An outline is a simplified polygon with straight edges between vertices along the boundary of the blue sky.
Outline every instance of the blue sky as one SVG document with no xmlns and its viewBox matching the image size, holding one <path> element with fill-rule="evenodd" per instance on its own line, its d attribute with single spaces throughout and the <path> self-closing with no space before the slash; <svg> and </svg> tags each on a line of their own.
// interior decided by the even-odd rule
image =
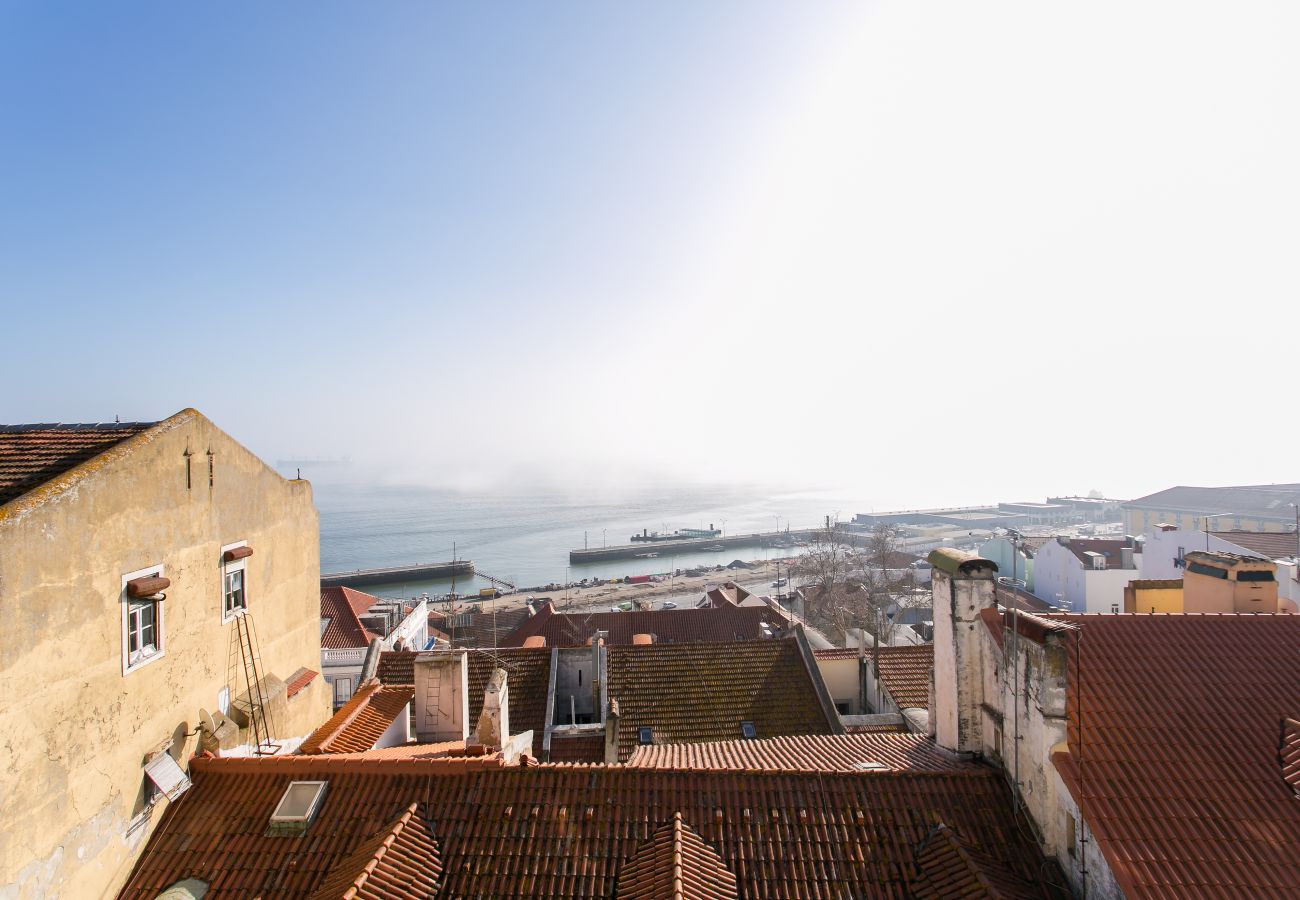
<svg viewBox="0 0 1300 900">
<path fill-rule="evenodd" d="M 353 456 L 409 475 L 456 482 L 545 470 L 576 478 L 637 468 L 687 476 L 894 484 L 899 501 L 939 502 L 1066 490 L 1141 493 L 1174 482 L 1290 480 L 1290 417 L 1278 415 L 1278 439 L 1246 459 L 1193 440 L 1170 442 L 1189 403 L 1286 405 L 1297 290 L 1297 17 L 1287 4 L 1096 3 L 1086 13 L 1018 3 L 68 4 L 0 4 L 0 290 L 5 308 L 0 421 L 154 419 L 193 404 L 264 456 Z M 955 456 L 986 471 L 980 484 L 947 475 L 955 453 L 928 440 L 927 408 L 956 398 L 982 408 L 1051 467 L 984 459 L 982 438 Z M 1268 351 L 1244 353 L 1214 323 L 1226 312 L 1271 323 Z M 1133 434 L 1157 428 L 1164 453 L 1133 460 Z"/>
</svg>

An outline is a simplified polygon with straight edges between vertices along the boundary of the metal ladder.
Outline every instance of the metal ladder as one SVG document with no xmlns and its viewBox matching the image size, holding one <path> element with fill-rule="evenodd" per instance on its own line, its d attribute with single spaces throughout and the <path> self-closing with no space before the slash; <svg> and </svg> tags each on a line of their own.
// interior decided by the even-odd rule
<svg viewBox="0 0 1300 900">
<path fill-rule="evenodd" d="M 261 678 L 261 664 L 255 625 L 251 615 L 246 610 L 237 612 L 234 619 L 235 628 L 231 635 L 232 641 L 228 657 L 228 683 L 233 694 L 237 695 L 241 675 L 246 688 L 247 702 L 241 703 L 232 698 L 231 703 L 240 707 L 246 714 L 249 721 L 250 740 L 255 756 L 275 755 L 282 747 L 274 741 L 275 725 L 267 704 Z"/>
</svg>

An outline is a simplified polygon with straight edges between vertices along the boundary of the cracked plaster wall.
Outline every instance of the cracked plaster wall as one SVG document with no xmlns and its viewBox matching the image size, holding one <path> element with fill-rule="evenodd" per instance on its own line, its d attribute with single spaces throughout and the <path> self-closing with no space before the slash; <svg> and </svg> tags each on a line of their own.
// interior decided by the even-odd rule
<svg viewBox="0 0 1300 900">
<path fill-rule="evenodd" d="M 319 523 L 308 483 L 286 481 L 195 411 L 186 411 L 55 481 L 0 508 L 0 607 L 7 613 L 0 654 L 0 759 L 0 898 L 97 897 L 116 894 L 167 800 L 145 807 L 144 756 L 172 739 L 171 753 L 183 767 L 196 748 L 193 732 L 200 706 L 214 712 L 226 680 L 233 624 L 222 622 L 221 546 L 245 539 L 256 552 L 247 562 L 247 598 L 260 640 L 262 671 L 287 679 L 298 667 L 319 667 Z M 164 606 L 165 654 L 154 662 L 123 675 L 122 575 L 161 563 L 171 583 Z M 283 707 L 275 728 L 282 738 L 306 734 L 330 714 L 325 680 L 318 677 Z M 186 487 L 184 450 L 191 451 L 191 487 Z M 207 449 L 213 449 L 213 485 L 208 487 Z"/>
</svg>

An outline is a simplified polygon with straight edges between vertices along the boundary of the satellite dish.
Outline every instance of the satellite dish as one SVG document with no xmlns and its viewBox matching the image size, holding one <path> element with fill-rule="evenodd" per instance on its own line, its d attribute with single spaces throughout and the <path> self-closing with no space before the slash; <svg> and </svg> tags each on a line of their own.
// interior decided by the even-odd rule
<svg viewBox="0 0 1300 900">
<path fill-rule="evenodd" d="M 205 730 L 208 734 L 213 735 L 217 730 L 216 725 L 212 716 L 206 709 L 200 707 L 199 714 L 199 724 L 201 729 Z"/>
</svg>

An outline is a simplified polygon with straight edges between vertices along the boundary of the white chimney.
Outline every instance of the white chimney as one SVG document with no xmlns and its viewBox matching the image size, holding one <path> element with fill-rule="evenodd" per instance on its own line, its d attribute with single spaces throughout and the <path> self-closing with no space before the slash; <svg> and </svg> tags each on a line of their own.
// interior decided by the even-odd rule
<svg viewBox="0 0 1300 900">
<path fill-rule="evenodd" d="M 469 737 L 468 685 L 467 652 L 463 651 L 421 653 L 414 661 L 416 728 L 418 739 L 422 742 L 465 740 Z"/>
<path fill-rule="evenodd" d="M 508 682 L 506 670 L 497 667 L 489 679 L 485 691 L 482 709 L 477 726 L 477 742 L 489 747 L 502 748 L 510 736 L 508 709 Z"/>
<path fill-rule="evenodd" d="M 983 609 L 996 609 L 995 578 L 997 566 L 991 561 L 972 554 L 948 548 L 940 548 L 930 553 L 928 560 L 932 565 L 932 595 L 934 618 L 934 698 L 930 719 L 938 743 L 947 749 L 959 752 L 978 752 L 982 745 L 981 707 L 983 686 L 983 668 L 980 614 Z"/>
</svg>

